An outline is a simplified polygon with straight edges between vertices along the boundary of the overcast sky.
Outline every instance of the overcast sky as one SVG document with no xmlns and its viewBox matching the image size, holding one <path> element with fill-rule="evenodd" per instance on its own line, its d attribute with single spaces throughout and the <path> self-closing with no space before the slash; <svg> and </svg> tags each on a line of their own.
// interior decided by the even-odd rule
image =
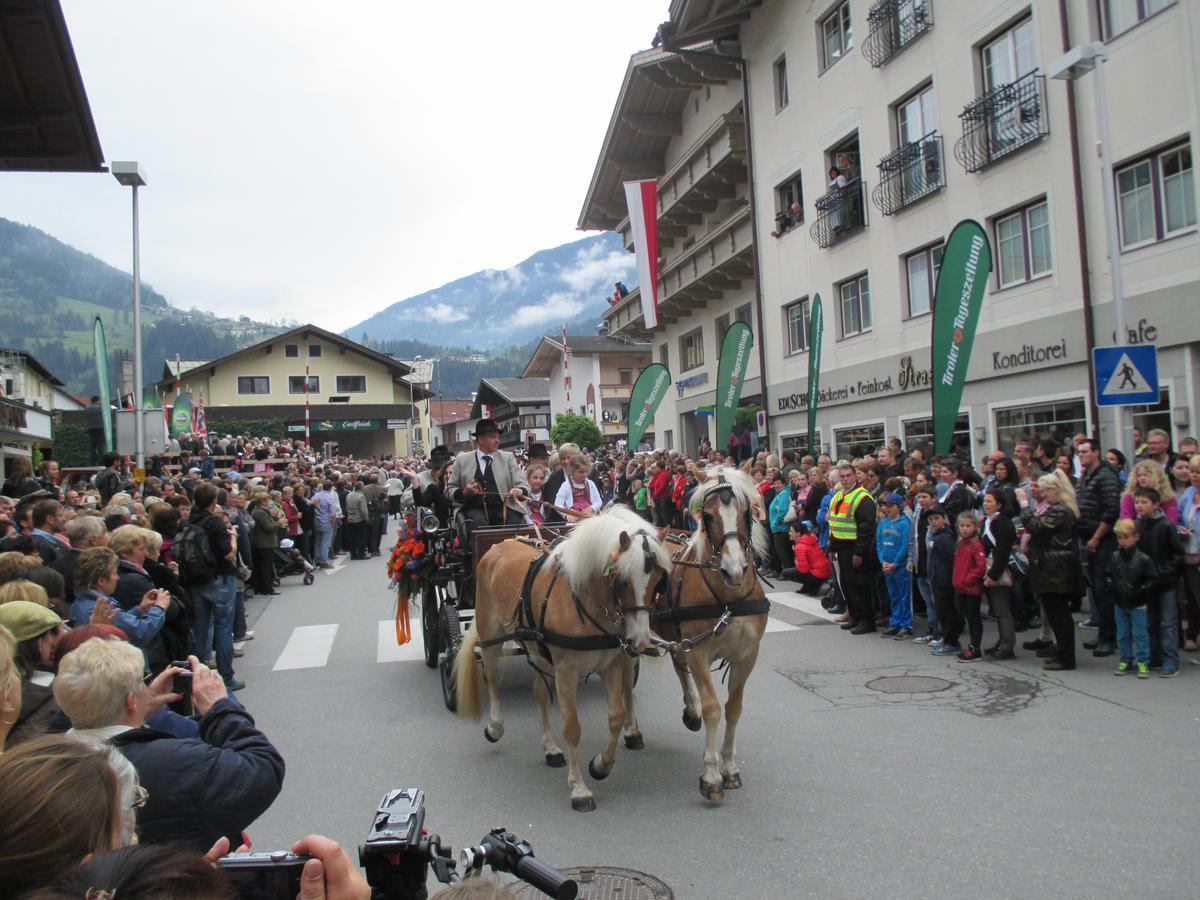
<svg viewBox="0 0 1200 900">
<path fill-rule="evenodd" d="M 148 187 L 141 192 L 142 278 L 178 305 L 262 319 L 295 318 L 340 331 L 391 303 L 483 268 L 505 269 L 541 249 L 583 237 L 574 228 L 630 54 L 648 46 L 658 23 L 667 18 L 667 0 L 464 2 L 221 0 L 200 4 L 122 0 L 61 0 L 107 161 L 137 159 L 147 173 Z M 0 175 L 0 216 L 35 226 L 124 270 L 131 260 L 129 192 L 107 174 Z"/>
</svg>

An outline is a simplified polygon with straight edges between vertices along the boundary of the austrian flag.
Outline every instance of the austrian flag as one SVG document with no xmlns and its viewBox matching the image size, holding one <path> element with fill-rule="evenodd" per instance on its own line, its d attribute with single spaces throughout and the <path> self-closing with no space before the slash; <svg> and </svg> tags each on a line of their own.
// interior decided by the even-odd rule
<svg viewBox="0 0 1200 900">
<path fill-rule="evenodd" d="M 651 329 L 658 325 L 658 301 L 657 297 L 658 273 L 657 194 L 655 179 L 624 183 L 637 266 L 642 309 L 646 328 Z"/>
</svg>

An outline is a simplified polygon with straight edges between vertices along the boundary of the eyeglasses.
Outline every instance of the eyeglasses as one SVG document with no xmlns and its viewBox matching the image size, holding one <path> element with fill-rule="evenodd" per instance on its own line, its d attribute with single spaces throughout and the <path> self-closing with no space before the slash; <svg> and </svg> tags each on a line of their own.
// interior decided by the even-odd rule
<svg viewBox="0 0 1200 900">
<path fill-rule="evenodd" d="M 146 804 L 150 795 L 147 789 L 140 784 L 136 786 L 136 798 L 131 804 L 131 809 L 142 809 Z"/>
</svg>

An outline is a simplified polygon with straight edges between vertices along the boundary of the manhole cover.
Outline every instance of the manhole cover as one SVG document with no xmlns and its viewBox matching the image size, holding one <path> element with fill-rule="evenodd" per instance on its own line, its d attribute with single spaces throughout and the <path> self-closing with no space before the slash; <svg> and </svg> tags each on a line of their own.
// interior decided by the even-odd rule
<svg viewBox="0 0 1200 900">
<path fill-rule="evenodd" d="M 915 675 L 887 676 L 877 678 L 867 683 L 866 687 L 886 694 L 917 693 L 929 693 L 943 691 L 953 686 L 952 682 L 941 678 Z"/>
<path fill-rule="evenodd" d="M 578 900 L 673 900 L 674 894 L 666 884 L 652 875 L 628 869 L 602 866 L 580 866 L 560 869 L 567 876 L 575 880 L 579 887 Z M 532 900 L 539 900 L 548 896 L 527 884 L 508 885 L 518 896 Z"/>
</svg>

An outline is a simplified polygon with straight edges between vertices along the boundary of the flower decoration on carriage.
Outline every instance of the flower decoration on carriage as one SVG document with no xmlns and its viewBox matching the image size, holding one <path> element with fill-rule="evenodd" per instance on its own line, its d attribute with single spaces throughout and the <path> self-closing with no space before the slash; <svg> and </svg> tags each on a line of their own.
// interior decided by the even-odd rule
<svg viewBox="0 0 1200 900">
<path fill-rule="evenodd" d="M 432 586 L 438 567 L 438 559 L 431 546 L 418 536 L 410 533 L 401 535 L 393 549 L 387 567 L 390 585 L 405 600 L 423 588 Z"/>
</svg>

